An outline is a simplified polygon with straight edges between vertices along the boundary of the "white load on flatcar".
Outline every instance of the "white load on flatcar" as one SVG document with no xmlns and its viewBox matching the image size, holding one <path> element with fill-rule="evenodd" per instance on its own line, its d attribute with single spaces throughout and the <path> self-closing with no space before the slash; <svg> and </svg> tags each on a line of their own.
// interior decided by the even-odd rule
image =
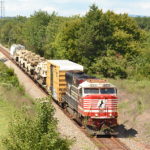
<svg viewBox="0 0 150 150">
<path fill-rule="evenodd" d="M 10 49 L 10 53 L 13 57 L 15 55 L 16 51 L 20 50 L 24 50 L 25 48 L 26 47 L 20 44 L 13 44 Z"/>
</svg>

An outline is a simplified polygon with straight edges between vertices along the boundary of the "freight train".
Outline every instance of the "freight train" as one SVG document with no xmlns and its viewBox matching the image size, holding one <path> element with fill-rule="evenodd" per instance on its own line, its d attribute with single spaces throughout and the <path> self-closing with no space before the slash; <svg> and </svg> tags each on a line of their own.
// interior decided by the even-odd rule
<svg viewBox="0 0 150 150">
<path fill-rule="evenodd" d="M 47 60 L 32 52 L 27 50 L 23 46 L 17 45 L 12 45 L 10 52 L 12 57 L 19 66 L 35 80 L 42 86 L 46 89 L 46 90 L 58 104 L 62 106 L 62 108 L 67 110 L 73 117 L 77 121 L 95 134 L 111 134 L 116 133 L 112 129 L 117 126 L 117 119 L 118 115 L 117 108 L 118 101 L 117 92 L 117 88 L 112 84 L 104 80 L 99 79 L 95 77 L 85 74 L 83 66 L 68 60 Z"/>
</svg>

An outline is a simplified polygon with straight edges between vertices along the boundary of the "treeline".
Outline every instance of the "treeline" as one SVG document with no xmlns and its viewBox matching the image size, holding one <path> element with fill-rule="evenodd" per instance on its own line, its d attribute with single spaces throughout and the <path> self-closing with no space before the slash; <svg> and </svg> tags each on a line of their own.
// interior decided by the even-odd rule
<svg viewBox="0 0 150 150">
<path fill-rule="evenodd" d="M 141 28 L 146 30 L 150 30 L 150 17 L 142 17 L 138 16 L 140 17 L 135 17 L 135 19 L 140 27 Z"/>
<path fill-rule="evenodd" d="M 97 7 L 96 5 L 92 5 L 86 15 L 82 17 L 78 16 L 66 17 L 57 16 L 55 13 L 49 14 L 46 12 L 40 11 L 36 12 L 28 18 L 24 17 L 20 17 L 5 19 L 0 19 L 0 42 L 5 45 L 9 46 L 14 43 L 19 43 L 25 45 L 27 49 L 35 52 L 49 59 L 68 59 L 81 64 L 85 66 L 86 71 L 91 74 L 98 74 L 105 77 L 114 78 L 134 78 L 139 79 L 146 78 L 150 78 L 150 60 L 148 40 L 148 35 L 137 23 L 135 19 L 130 17 L 126 14 L 116 14 L 111 11 L 104 12 Z"/>
</svg>

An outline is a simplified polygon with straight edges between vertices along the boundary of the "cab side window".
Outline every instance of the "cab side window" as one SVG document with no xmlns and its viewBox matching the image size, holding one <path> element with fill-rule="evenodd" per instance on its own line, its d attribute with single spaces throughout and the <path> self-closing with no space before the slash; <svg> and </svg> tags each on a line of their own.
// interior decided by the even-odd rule
<svg viewBox="0 0 150 150">
<path fill-rule="evenodd" d="M 82 97 L 82 88 L 80 88 L 79 91 L 79 96 Z"/>
</svg>

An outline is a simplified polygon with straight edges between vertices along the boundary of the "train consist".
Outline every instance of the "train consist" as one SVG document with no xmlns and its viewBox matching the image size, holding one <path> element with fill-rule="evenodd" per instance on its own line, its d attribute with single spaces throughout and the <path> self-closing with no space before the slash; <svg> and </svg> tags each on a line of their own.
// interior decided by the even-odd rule
<svg viewBox="0 0 150 150">
<path fill-rule="evenodd" d="M 13 45 L 10 49 L 10 54 L 11 52 L 12 57 L 19 66 L 35 80 L 42 86 L 46 89 L 45 90 L 51 94 L 52 98 L 72 115 L 77 121 L 96 134 L 112 134 L 115 132 L 111 129 L 117 125 L 117 119 L 118 115 L 117 108 L 118 100 L 117 93 L 117 89 L 114 85 L 110 83 L 105 80 L 98 79 L 94 77 L 88 75 L 84 73 L 84 69 L 82 65 L 77 64 L 68 60 L 47 60 L 32 52 L 27 50 L 21 45 Z"/>
</svg>

